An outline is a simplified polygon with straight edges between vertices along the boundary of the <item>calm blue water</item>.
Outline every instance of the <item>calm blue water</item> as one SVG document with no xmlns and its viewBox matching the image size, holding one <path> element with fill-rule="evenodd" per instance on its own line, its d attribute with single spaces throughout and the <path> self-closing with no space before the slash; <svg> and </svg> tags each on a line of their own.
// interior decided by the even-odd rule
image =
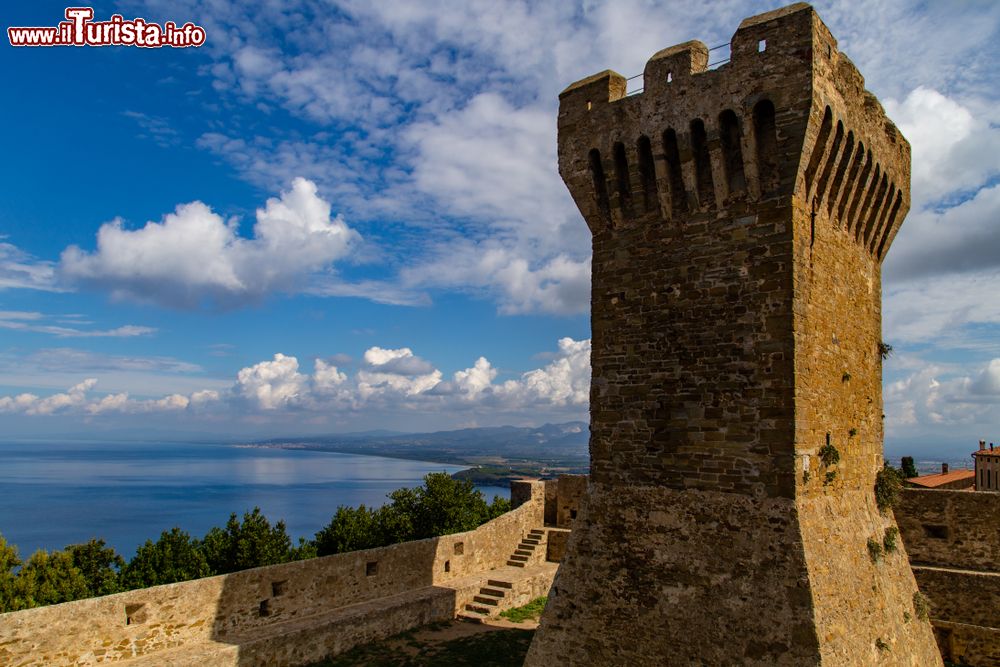
<svg viewBox="0 0 1000 667">
<path fill-rule="evenodd" d="M 258 505 L 273 523 L 283 518 L 294 543 L 299 536 L 310 538 L 327 523 L 338 505 L 382 505 L 390 491 L 406 486 L 417 486 L 427 472 L 456 472 L 461 467 L 377 457 L 294 450 L 247 448 L 215 444 L 0 443 L 0 534 L 25 557 L 40 548 L 52 550 L 101 536 L 128 560 L 139 545 L 175 525 L 200 538 L 211 526 L 223 526 L 232 511 L 241 514 Z M 510 496 L 508 488 L 479 487 L 490 501 L 494 495 Z"/>
</svg>

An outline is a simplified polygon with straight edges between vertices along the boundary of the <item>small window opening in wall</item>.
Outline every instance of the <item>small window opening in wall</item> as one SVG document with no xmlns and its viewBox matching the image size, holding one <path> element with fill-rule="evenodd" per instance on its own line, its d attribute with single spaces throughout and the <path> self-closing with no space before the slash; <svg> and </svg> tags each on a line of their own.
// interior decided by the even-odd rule
<svg viewBox="0 0 1000 667">
<path fill-rule="evenodd" d="M 446 560 L 444 564 L 444 571 L 447 572 L 445 573 L 450 572 L 450 561 Z"/>
<path fill-rule="evenodd" d="M 262 600 L 259 604 L 258 612 L 260 617 L 266 617 L 271 614 L 270 607 L 270 600 Z"/>
<path fill-rule="evenodd" d="M 588 111 L 592 109 L 592 102 L 588 100 L 586 104 L 587 104 L 587 109 Z"/>
<path fill-rule="evenodd" d="M 949 530 L 947 526 L 942 525 L 922 524 L 922 527 L 925 533 L 928 538 L 946 540 L 949 536 Z"/>
<path fill-rule="evenodd" d="M 668 72 L 667 75 L 666 79 L 668 83 L 671 83 L 672 81 L 672 72 Z"/>
<path fill-rule="evenodd" d="M 272 582 L 271 587 L 273 597 L 277 597 L 281 596 L 285 594 L 287 590 L 287 580 L 278 581 Z"/>
<path fill-rule="evenodd" d="M 376 561 L 366 562 L 366 576 L 375 576 L 378 571 L 378 562 Z"/>
<path fill-rule="evenodd" d="M 456 542 L 453 547 L 454 555 L 464 555 L 464 542 Z"/>
<path fill-rule="evenodd" d="M 766 49 L 767 43 L 766 39 L 761 39 L 758 43 L 758 52 L 764 52 Z"/>
<path fill-rule="evenodd" d="M 147 615 L 144 602 L 137 604 L 125 604 L 126 625 L 140 624 L 146 621 Z"/>
<path fill-rule="evenodd" d="M 572 519 L 576 519 L 577 515 L 577 510 L 573 509 L 571 509 L 570 512 L 570 518 Z"/>
</svg>

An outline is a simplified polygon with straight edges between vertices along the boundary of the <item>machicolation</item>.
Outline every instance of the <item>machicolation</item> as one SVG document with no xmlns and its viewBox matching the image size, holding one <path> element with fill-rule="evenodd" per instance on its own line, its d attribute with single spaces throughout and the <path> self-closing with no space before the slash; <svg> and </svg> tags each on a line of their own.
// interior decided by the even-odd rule
<svg viewBox="0 0 1000 667">
<path fill-rule="evenodd" d="M 882 463 L 881 324 L 881 263 L 909 208 L 910 147 L 812 8 L 801 3 L 744 20 L 731 40 L 731 61 L 709 70 L 709 48 L 696 40 L 657 52 L 645 66 L 642 91 L 626 96 L 626 78 L 608 70 L 571 85 L 559 96 L 559 170 L 593 235 L 590 485 L 526 664 L 941 665 L 929 622 L 911 619 L 916 585 L 903 548 L 882 549 L 883 535 L 895 533 L 894 519 L 878 509 L 873 488 Z M 878 535 L 879 558 L 871 558 L 868 545 Z"/>
</svg>

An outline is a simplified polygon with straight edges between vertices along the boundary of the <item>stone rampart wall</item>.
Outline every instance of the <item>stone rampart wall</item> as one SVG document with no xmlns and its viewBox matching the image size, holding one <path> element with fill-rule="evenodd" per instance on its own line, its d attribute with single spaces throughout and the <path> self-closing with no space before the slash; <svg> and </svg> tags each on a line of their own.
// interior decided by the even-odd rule
<svg viewBox="0 0 1000 667">
<path fill-rule="evenodd" d="M 905 489 L 895 513 L 906 549 L 912 564 L 995 572 L 1000 570 L 1000 494 L 964 491 Z"/>
<path fill-rule="evenodd" d="M 282 645 L 285 634 L 301 644 L 303 631 L 307 636 L 311 621 L 357 604 L 374 603 L 430 587 L 448 588 L 450 582 L 460 582 L 465 577 L 503 567 L 517 542 L 532 528 L 542 527 L 545 485 L 529 481 L 530 499 L 518 508 L 470 532 L 318 558 L 6 614 L 0 614 L 0 665 L 15 667 L 30 665 L 87 665 L 119 661 L 210 641 L 221 648 L 253 637 L 258 648 L 264 638 L 274 635 L 268 645 Z M 408 616 L 403 612 L 394 624 L 368 624 L 350 641 L 368 641 L 407 629 L 398 625 Z M 455 614 L 455 600 L 438 601 L 439 595 L 417 595 L 412 603 L 422 607 Z M 296 655 L 296 651 L 283 649 L 269 657 L 265 649 L 261 661 L 241 658 L 239 664 L 297 664 L 277 659 L 281 655 Z M 413 626 L 432 619 L 425 612 L 410 614 Z M 285 632 L 287 623 L 295 626 L 296 633 Z M 378 618 L 378 603 L 372 613 Z"/>
</svg>

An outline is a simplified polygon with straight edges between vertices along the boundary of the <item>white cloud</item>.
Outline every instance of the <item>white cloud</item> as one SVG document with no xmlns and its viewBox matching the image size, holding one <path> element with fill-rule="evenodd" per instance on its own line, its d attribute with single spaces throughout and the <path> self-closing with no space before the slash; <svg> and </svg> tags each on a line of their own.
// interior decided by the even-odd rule
<svg viewBox="0 0 1000 667">
<path fill-rule="evenodd" d="M 983 432 L 996 430 L 1000 425 L 997 414 L 1000 403 L 1000 359 L 993 359 L 981 368 L 940 364 L 926 362 L 903 377 L 886 385 L 885 392 L 886 429 L 895 438 L 926 435 L 923 429 L 930 429 L 954 440 L 956 434 L 972 442 Z"/>
<path fill-rule="evenodd" d="M 298 372 L 298 359 L 278 353 L 272 361 L 265 361 L 239 371 L 233 390 L 234 395 L 247 401 L 254 407 L 264 410 L 272 410 L 294 406 L 304 401 L 308 378 L 304 375 Z"/>
<path fill-rule="evenodd" d="M 894 343 L 936 343 L 944 347 L 951 345 L 961 346 L 971 324 L 1000 325 L 1000 301 L 997 297 L 1000 280 L 1000 270 L 988 272 L 952 275 L 946 281 L 939 276 L 925 277 L 887 286 L 885 290 L 883 329 L 888 340 Z"/>
<path fill-rule="evenodd" d="M 45 319 L 51 321 L 52 317 L 39 312 L 9 311 L 0 311 L 0 329 L 4 329 L 47 334 L 62 338 L 124 338 L 150 335 L 156 333 L 156 329 L 151 327 L 132 325 L 125 325 L 110 329 L 84 329 L 44 323 Z"/>
<path fill-rule="evenodd" d="M 306 412 L 323 416 L 358 413 L 403 415 L 429 412 L 444 414 L 453 410 L 481 410 L 497 415 L 545 413 L 578 418 L 585 412 L 589 396 L 590 368 L 590 341 L 562 338 L 549 364 L 496 384 L 498 372 L 485 357 L 479 357 L 472 366 L 455 372 L 446 382 L 441 371 L 406 348 L 371 347 L 364 352 L 364 365 L 352 377 L 324 359 L 315 360 L 312 374 L 301 373 L 298 358 L 278 353 L 271 359 L 241 369 L 230 387 L 224 391 L 204 390 L 143 400 L 131 398 L 127 391 L 96 396 L 92 393 L 98 380 L 90 378 L 65 391 L 43 398 L 30 393 L 0 397 L 0 412 L 42 416 L 56 413 L 88 415 L 171 413 L 181 411 L 234 419 L 244 415 L 277 419 Z"/>
<path fill-rule="evenodd" d="M 372 346 L 364 354 L 364 360 L 368 366 L 357 373 L 357 394 L 360 399 L 366 401 L 376 397 L 396 396 L 413 397 L 432 389 L 441 382 L 442 373 L 427 362 L 415 356 L 409 348 L 387 349 Z"/>
<path fill-rule="evenodd" d="M 46 291 L 62 291 L 56 283 L 54 263 L 47 261 L 39 260 L 9 243 L 3 241 L 5 235 L 0 235 L 0 290 L 16 288 L 21 289 L 30 289 Z"/>
<path fill-rule="evenodd" d="M 992 359 L 989 363 L 973 381 L 969 385 L 969 391 L 974 394 L 993 396 L 997 396 L 997 402 L 1000 402 L 1000 359 Z"/>
<path fill-rule="evenodd" d="M 490 387 L 497 374 L 496 370 L 485 357 L 479 357 L 471 368 L 454 372 L 453 384 L 459 393 L 469 400 L 474 400 Z"/>
<path fill-rule="evenodd" d="M 347 381 L 347 375 L 339 370 L 335 365 L 326 362 L 320 359 L 314 361 L 313 385 L 316 391 L 322 394 L 327 394 L 335 391 Z"/>
<path fill-rule="evenodd" d="M 889 98 L 885 103 L 886 111 L 910 142 L 912 149 L 912 192 L 913 206 L 917 211 L 926 204 L 961 191 L 975 190 L 1000 171 L 1000 163 L 996 160 L 1000 151 L 1000 128 L 993 126 L 985 119 L 975 117 L 969 109 L 934 89 L 919 86 L 910 92 L 901 103 Z"/>
<path fill-rule="evenodd" d="M 148 222 L 142 229 L 128 230 L 120 219 L 102 226 L 97 235 L 97 248 L 92 254 L 72 245 L 62 253 L 61 270 L 70 280 L 110 290 L 115 296 L 154 301 L 173 306 L 192 307 L 210 303 L 224 306 L 259 299 L 272 292 L 297 289 L 313 272 L 328 270 L 334 261 L 345 257 L 361 237 L 339 217 L 330 219 L 330 204 L 318 196 L 315 184 L 299 177 L 279 198 L 270 198 L 263 209 L 257 209 L 253 239 L 239 237 L 235 220 L 225 221 L 201 201 L 181 205 L 161 222 Z"/>
<path fill-rule="evenodd" d="M 577 341 L 567 337 L 559 340 L 559 352 L 556 358 L 545 367 L 525 373 L 520 380 L 505 382 L 501 393 L 522 403 L 537 401 L 548 402 L 557 405 L 586 405 L 589 401 L 591 370 L 590 362 L 591 344 L 590 339 Z"/>
<path fill-rule="evenodd" d="M 52 395 L 45 398 L 27 401 L 26 412 L 33 415 L 47 415 L 85 405 L 87 398 L 87 393 L 96 385 L 97 379 L 89 378 L 70 388 L 67 392 Z"/>
<path fill-rule="evenodd" d="M 941 212 L 926 210 L 911 214 L 904 223 L 887 257 L 884 268 L 885 281 L 890 284 L 928 276 L 940 276 L 950 273 L 982 272 L 1000 268 L 1000 184 L 980 190 L 974 197 Z"/>
</svg>

